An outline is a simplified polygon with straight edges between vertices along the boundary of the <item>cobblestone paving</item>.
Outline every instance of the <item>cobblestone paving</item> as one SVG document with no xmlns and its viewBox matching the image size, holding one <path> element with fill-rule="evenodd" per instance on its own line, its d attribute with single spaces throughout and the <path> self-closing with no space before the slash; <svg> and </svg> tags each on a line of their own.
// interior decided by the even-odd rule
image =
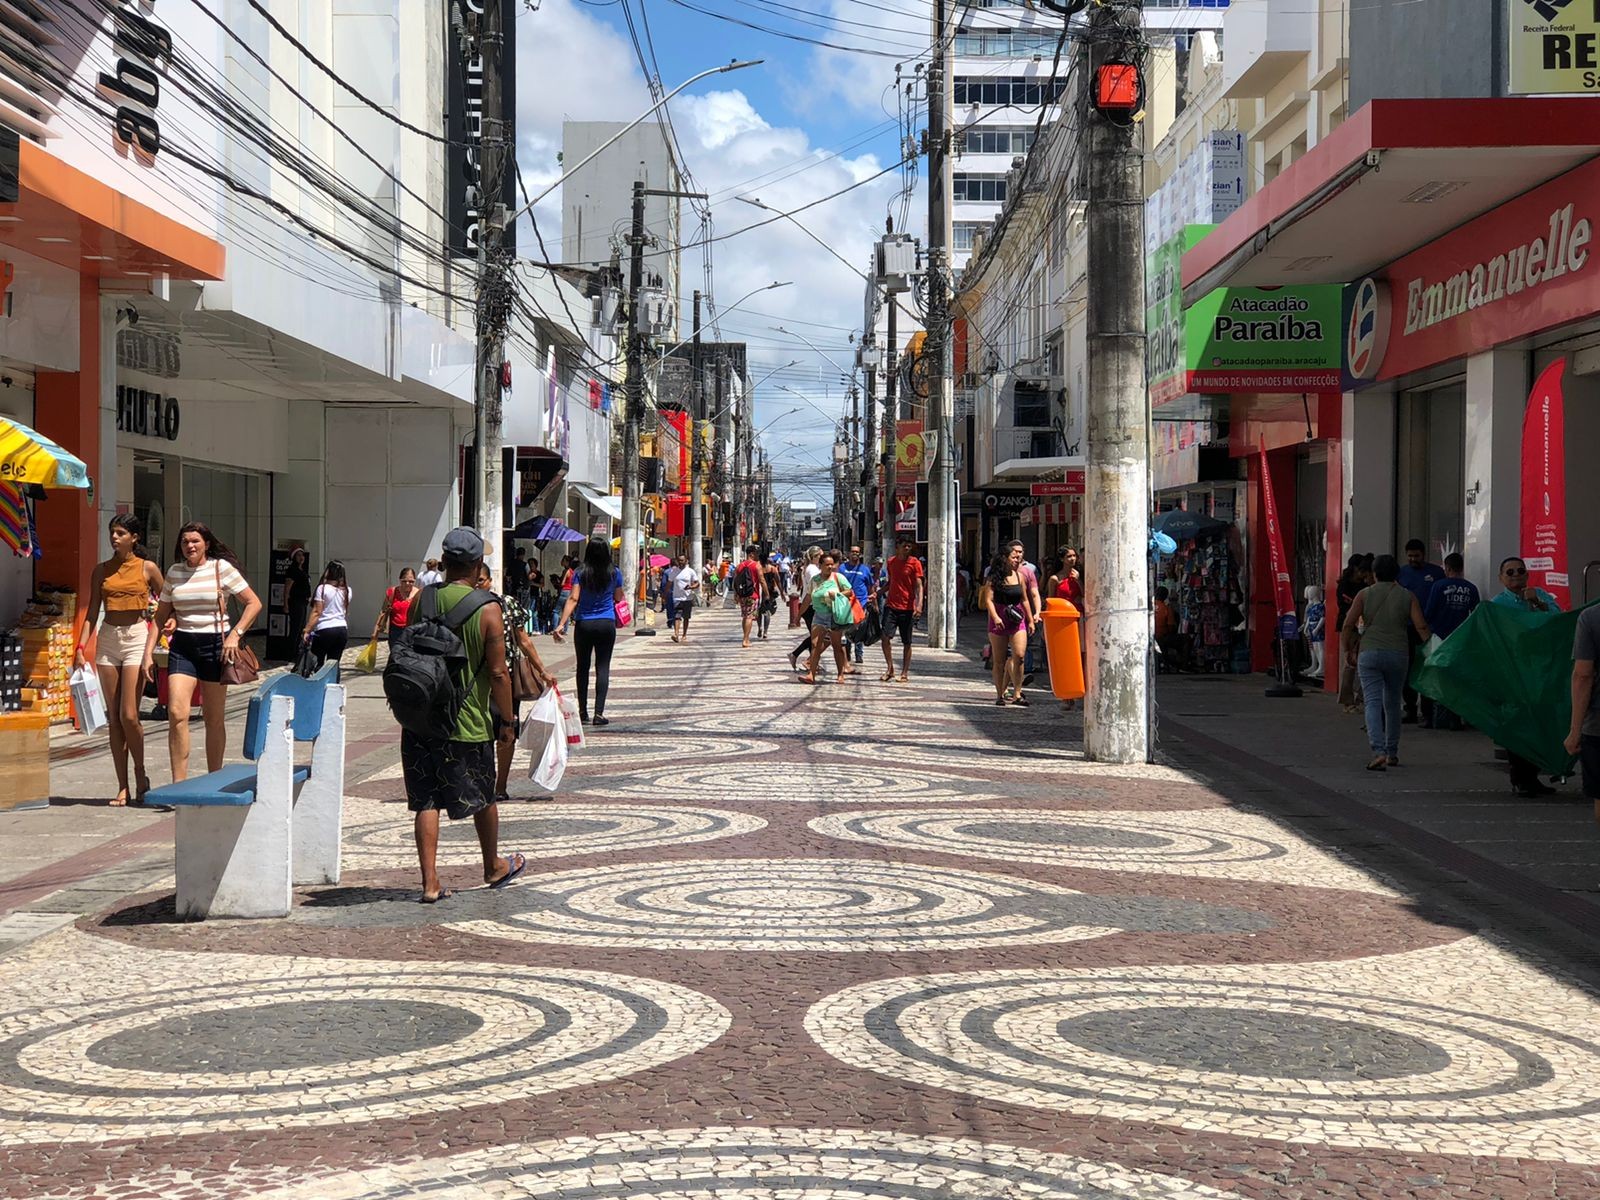
<svg viewBox="0 0 1600 1200">
<path fill-rule="evenodd" d="M 177 923 L 168 885 L 0 956 L 0 1197 L 342 1199 L 561 1197 L 565 1200 L 1116 1200 L 1600 1196 L 1600 1012 L 1589 969 L 1511 926 L 1477 929 L 1455 896 L 1369 870 L 1359 845 L 1323 845 L 1270 807 L 1250 807 L 1169 766 L 1110 769 L 1083 760 L 1077 720 L 1040 695 L 1031 710 L 995 709 L 977 668 L 954 655 L 919 654 L 913 685 L 879 684 L 872 660 L 844 687 L 794 684 L 775 645 L 740 651 L 731 613 L 697 615 L 695 643 L 626 639 L 603 729 L 592 733 L 555 800 L 540 798 L 517 767 L 502 842 L 531 859 L 525 880 L 501 891 L 472 886 L 479 863 L 470 826 L 445 828 L 440 858 L 457 894 L 439 906 L 418 905 L 410 825 L 392 764 L 349 786 L 342 885 L 302 890 L 287 921 Z"/>
</svg>

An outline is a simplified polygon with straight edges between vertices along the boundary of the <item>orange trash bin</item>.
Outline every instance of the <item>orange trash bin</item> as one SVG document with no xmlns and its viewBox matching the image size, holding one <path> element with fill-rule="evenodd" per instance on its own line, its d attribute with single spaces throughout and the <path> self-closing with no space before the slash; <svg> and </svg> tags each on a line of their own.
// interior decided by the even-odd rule
<svg viewBox="0 0 1600 1200">
<path fill-rule="evenodd" d="M 1058 596 L 1045 599 L 1042 616 L 1052 691 L 1059 700 L 1078 700 L 1085 695 L 1081 641 L 1081 613 L 1070 601 Z"/>
</svg>

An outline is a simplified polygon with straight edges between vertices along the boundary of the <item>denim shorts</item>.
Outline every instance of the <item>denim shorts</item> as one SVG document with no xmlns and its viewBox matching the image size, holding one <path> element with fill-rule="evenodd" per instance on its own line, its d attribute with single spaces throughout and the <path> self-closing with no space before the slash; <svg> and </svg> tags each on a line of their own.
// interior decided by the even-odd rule
<svg viewBox="0 0 1600 1200">
<path fill-rule="evenodd" d="M 190 676 L 207 683 L 221 682 L 223 633 L 196 633 L 177 631 L 169 637 L 168 676 Z"/>
</svg>

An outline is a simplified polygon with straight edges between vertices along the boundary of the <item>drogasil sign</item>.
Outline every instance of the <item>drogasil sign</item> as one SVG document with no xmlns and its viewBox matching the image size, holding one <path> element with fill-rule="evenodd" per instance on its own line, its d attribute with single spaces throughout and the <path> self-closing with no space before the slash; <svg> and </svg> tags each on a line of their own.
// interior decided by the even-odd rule
<svg viewBox="0 0 1600 1200">
<path fill-rule="evenodd" d="M 1390 379 L 1600 314 L 1600 275 L 1594 243 L 1594 221 L 1600 218 L 1600 159 L 1596 159 L 1512 200 L 1393 263 L 1379 275 L 1362 281 L 1346 292 L 1345 369 L 1353 382 Z"/>
</svg>

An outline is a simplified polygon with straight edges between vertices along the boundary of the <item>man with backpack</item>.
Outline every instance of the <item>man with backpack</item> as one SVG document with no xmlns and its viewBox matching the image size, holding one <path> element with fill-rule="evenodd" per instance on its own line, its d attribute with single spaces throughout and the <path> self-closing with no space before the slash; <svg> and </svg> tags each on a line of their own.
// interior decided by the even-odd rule
<svg viewBox="0 0 1600 1200">
<path fill-rule="evenodd" d="M 734 572 L 732 583 L 733 592 L 739 603 L 742 623 L 742 648 L 751 647 L 751 635 L 763 598 L 763 571 L 760 559 L 760 547 L 753 543 L 745 547 L 745 559 Z"/>
<path fill-rule="evenodd" d="M 436 862 L 440 811 L 454 820 L 472 817 L 482 854 L 484 882 L 495 889 L 511 883 L 526 869 L 524 854 L 498 855 L 498 809 L 495 803 L 496 743 L 515 741 L 515 724 L 495 714 L 513 712 L 512 685 L 507 663 L 504 621 L 497 596 L 474 586 L 486 550 L 483 541 L 469 528 L 456 528 L 445 536 L 442 546 L 443 583 L 424 588 L 415 602 L 403 637 L 394 644 L 384 675 L 384 693 L 401 728 L 401 762 L 422 875 L 422 903 L 434 903 L 453 894 L 439 880 Z"/>
</svg>

